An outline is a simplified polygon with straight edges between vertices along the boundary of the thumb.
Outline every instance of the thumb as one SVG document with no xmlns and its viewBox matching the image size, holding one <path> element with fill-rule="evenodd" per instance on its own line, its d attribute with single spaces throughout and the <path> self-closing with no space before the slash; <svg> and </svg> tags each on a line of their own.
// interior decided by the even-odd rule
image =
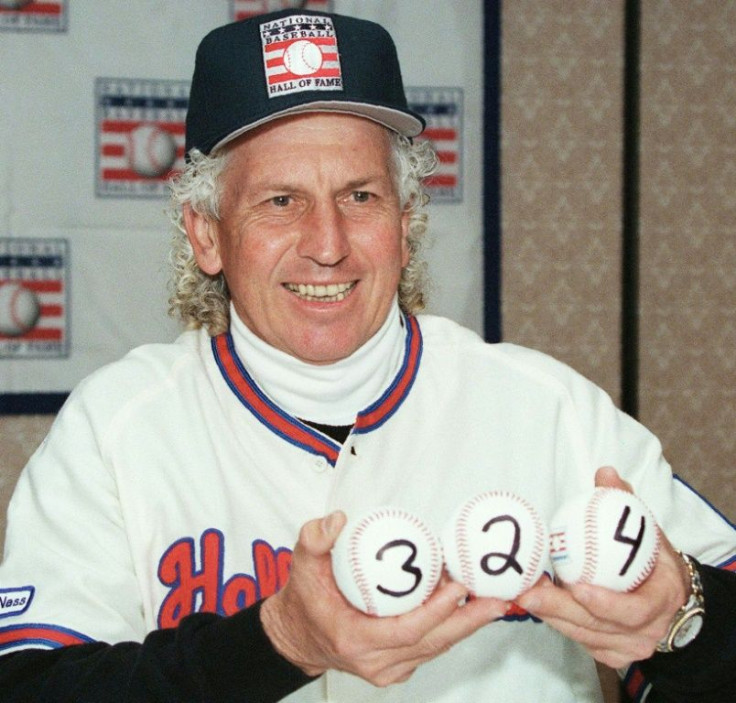
<svg viewBox="0 0 736 703">
<path fill-rule="evenodd" d="M 336 511 L 324 517 L 312 520 L 304 524 L 300 532 L 297 547 L 314 556 L 323 556 L 329 553 L 347 520 L 345 514 L 340 511 Z"/>
<path fill-rule="evenodd" d="M 322 531 L 326 539 L 329 540 L 331 549 L 347 521 L 347 516 L 343 512 L 338 510 L 331 513 L 322 519 L 321 524 Z"/>
<path fill-rule="evenodd" d="M 595 475 L 595 486 L 599 487 L 616 488 L 633 494 L 633 490 L 630 484 L 622 480 L 616 470 L 610 466 L 606 466 L 598 469 Z"/>
</svg>

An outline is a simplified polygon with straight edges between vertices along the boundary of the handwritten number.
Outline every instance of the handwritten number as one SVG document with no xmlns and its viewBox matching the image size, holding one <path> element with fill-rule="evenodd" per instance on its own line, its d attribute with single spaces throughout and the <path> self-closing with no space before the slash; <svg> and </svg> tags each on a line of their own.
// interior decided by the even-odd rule
<svg viewBox="0 0 736 703">
<path fill-rule="evenodd" d="M 628 558 L 619 572 L 619 576 L 624 576 L 627 572 L 636 556 L 642 544 L 646 521 L 644 516 L 641 515 L 639 531 L 635 538 L 628 537 L 623 534 L 623 530 L 628 520 L 631 511 L 629 506 L 625 506 L 614 535 L 614 540 L 631 546 L 631 550 Z"/>
<path fill-rule="evenodd" d="M 501 575 L 510 568 L 522 575 L 523 570 L 516 557 L 520 548 L 520 527 L 518 521 L 513 517 L 509 515 L 500 515 L 489 520 L 482 529 L 483 532 L 488 532 L 493 525 L 498 523 L 509 522 L 513 526 L 514 530 L 511 552 L 507 554 L 502 552 L 491 552 L 485 555 L 481 561 L 481 567 L 484 572 L 492 576 Z M 491 558 L 499 558 L 504 560 L 500 567 L 496 569 L 492 569 L 489 564 Z"/>
<path fill-rule="evenodd" d="M 388 550 L 400 547 L 407 547 L 411 550 L 409 556 L 402 565 L 402 571 L 414 575 L 415 581 L 412 587 L 403 591 L 395 591 L 387 588 L 381 585 L 377 585 L 377 590 L 382 593 L 394 597 L 402 597 L 411 594 L 420 585 L 422 578 L 422 572 L 420 568 L 413 565 L 417 555 L 417 547 L 411 541 L 403 539 L 398 539 L 387 543 L 376 553 L 376 560 L 382 560 L 384 555 Z"/>
</svg>

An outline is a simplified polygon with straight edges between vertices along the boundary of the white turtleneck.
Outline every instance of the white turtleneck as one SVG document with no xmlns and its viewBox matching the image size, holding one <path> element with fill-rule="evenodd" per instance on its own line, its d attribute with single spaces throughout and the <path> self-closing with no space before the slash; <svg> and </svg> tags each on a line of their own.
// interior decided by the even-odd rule
<svg viewBox="0 0 736 703">
<path fill-rule="evenodd" d="M 257 336 L 241 321 L 231 304 L 231 332 L 237 355 L 251 376 L 272 401 L 293 416 L 307 421 L 337 426 L 353 424 L 358 413 L 377 399 L 393 380 L 403 360 L 406 332 L 396 299 L 382 327 L 361 347 L 350 356 L 334 363 L 325 365 L 309 364 L 273 347 Z"/>
</svg>

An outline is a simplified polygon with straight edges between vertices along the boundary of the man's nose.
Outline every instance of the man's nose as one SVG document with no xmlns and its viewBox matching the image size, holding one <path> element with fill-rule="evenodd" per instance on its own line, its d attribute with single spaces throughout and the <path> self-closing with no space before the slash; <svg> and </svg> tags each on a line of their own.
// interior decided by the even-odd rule
<svg viewBox="0 0 736 703">
<path fill-rule="evenodd" d="M 302 230 L 297 247 L 297 252 L 300 256 L 311 259 L 322 266 L 335 266 L 350 254 L 350 246 L 346 221 L 337 204 L 333 202 L 322 202 L 314 205 L 307 217 L 302 219 Z"/>
</svg>

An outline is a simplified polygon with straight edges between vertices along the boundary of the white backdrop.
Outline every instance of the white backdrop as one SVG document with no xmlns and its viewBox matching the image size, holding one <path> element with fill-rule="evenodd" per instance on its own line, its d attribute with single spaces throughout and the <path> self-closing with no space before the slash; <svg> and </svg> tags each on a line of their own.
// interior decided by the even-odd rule
<svg viewBox="0 0 736 703">
<path fill-rule="evenodd" d="M 175 170 L 183 154 L 183 118 L 197 43 L 210 29 L 243 16 L 289 5 L 287 0 L 130 0 L 118 3 L 83 0 L 22 1 L 0 0 L 0 333 L 0 404 L 3 394 L 68 392 L 85 374 L 143 342 L 173 339 L 179 331 L 165 313 L 169 225 L 165 216 L 167 163 L 163 174 L 145 175 L 132 159 L 138 127 L 156 122 L 166 133 L 161 152 L 165 158 L 167 146 L 176 150 Z M 378 21 L 390 30 L 397 44 L 410 103 L 428 119 L 428 134 L 442 154 L 443 166 L 433 186 L 428 254 L 433 284 L 429 311 L 451 317 L 482 333 L 483 320 L 482 112 L 483 100 L 482 0 L 312 0 L 305 9 L 327 9 Z M 31 329 L 8 307 L 19 302 L 8 285 L 13 281 L 33 291 L 41 316 Z"/>
</svg>

